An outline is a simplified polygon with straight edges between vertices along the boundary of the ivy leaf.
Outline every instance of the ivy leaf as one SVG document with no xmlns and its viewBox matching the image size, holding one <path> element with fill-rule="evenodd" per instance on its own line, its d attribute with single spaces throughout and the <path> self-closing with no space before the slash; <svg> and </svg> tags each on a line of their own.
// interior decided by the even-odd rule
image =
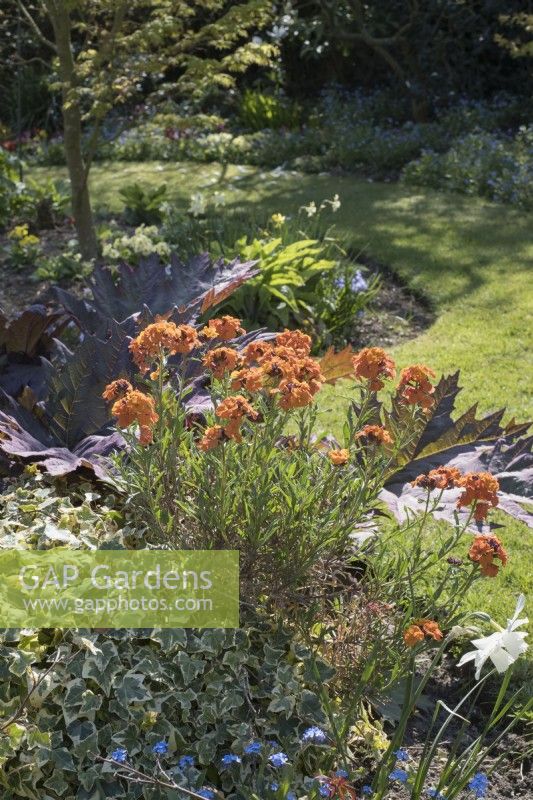
<svg viewBox="0 0 533 800">
<path fill-rule="evenodd" d="M 205 669 L 205 662 L 201 660 L 192 658 L 184 651 L 180 651 L 177 660 L 186 686 L 190 685 L 199 673 L 200 674 Z"/>
</svg>

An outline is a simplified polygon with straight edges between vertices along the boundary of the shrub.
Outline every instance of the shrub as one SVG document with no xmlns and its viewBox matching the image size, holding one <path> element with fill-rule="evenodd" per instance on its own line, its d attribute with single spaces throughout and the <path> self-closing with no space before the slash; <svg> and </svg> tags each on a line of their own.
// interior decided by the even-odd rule
<svg viewBox="0 0 533 800">
<path fill-rule="evenodd" d="M 512 203 L 529 210 L 533 207 L 532 181 L 533 169 L 533 132 L 529 127 L 520 130 L 514 139 L 487 133 L 472 133 L 460 140 L 445 153 L 439 154 L 430 151 L 406 167 L 403 172 L 403 178 L 407 183 L 447 189 L 463 193 L 484 196 L 492 200 Z"/>
<path fill-rule="evenodd" d="M 112 263 L 124 261 L 134 264 L 138 263 L 140 258 L 155 254 L 163 258 L 170 256 L 170 246 L 160 237 L 158 227 L 140 224 L 131 235 L 124 234 L 113 236 L 112 231 L 106 231 L 103 237 L 104 241 L 102 252 L 103 258 Z"/>
<path fill-rule="evenodd" d="M 244 93 L 240 102 L 239 111 L 239 118 L 245 128 L 252 131 L 258 131 L 266 129 L 293 128 L 298 125 L 301 112 L 297 104 L 279 96 L 264 93 L 254 90 L 248 89 Z"/>
<path fill-rule="evenodd" d="M 493 577 L 508 561 L 502 543 L 493 533 L 468 535 L 474 520 L 481 524 L 499 500 L 499 482 L 487 472 L 462 474 L 457 467 L 437 467 L 413 481 L 423 493 L 422 502 L 401 528 L 376 536 L 370 515 L 389 470 L 416 441 L 425 416 L 439 403 L 431 369 L 419 364 L 403 370 L 389 409 L 383 411 L 388 426 L 376 422 L 377 392 L 395 375 L 394 362 L 379 348 L 364 349 L 352 359 L 362 398 L 348 413 L 341 445 L 328 438 L 314 439 L 313 398 L 326 376 L 342 368 L 342 358 L 320 364 L 309 357 L 310 339 L 298 331 L 280 333 L 273 342 L 255 342 L 241 353 L 227 345 L 240 331 L 240 320 L 227 316 L 211 320 L 202 330 L 159 322 L 146 327 L 130 346 L 141 375 L 150 374 L 141 391 L 122 379 L 111 383 L 104 392 L 131 448 L 117 463 L 117 487 L 124 487 L 126 512 L 154 545 L 207 549 L 227 548 L 240 550 L 243 608 L 257 608 L 289 623 L 296 641 L 308 652 L 310 674 L 320 686 L 321 721 L 315 717 L 314 743 L 324 747 L 310 761 L 278 737 L 275 746 L 287 751 L 284 783 L 276 797 L 288 798 L 289 785 L 304 788 L 318 798 L 320 782 L 334 785 L 334 767 L 349 767 L 344 779 L 361 780 L 370 772 L 376 798 L 385 797 L 391 780 L 408 783 L 417 800 L 424 794 L 426 776 L 445 730 L 466 702 L 471 714 L 483 683 L 462 695 L 436 735 L 432 730 L 416 766 L 395 767 L 409 718 L 451 640 L 471 632 L 462 626 L 461 600 L 474 581 Z M 177 783 L 195 787 L 210 784 L 240 798 L 263 797 L 270 772 L 248 770 L 241 740 L 220 761 L 210 754 L 212 770 L 200 776 L 176 774 Z M 463 729 L 456 735 L 438 784 L 453 798 L 468 784 L 491 749 L 485 738 L 500 722 L 509 672 L 484 730 L 470 747 L 461 748 Z M 360 740 L 364 702 L 390 701 L 393 689 L 402 692 L 396 727 L 369 768 L 356 768 L 366 747 Z M 440 507 L 445 492 L 456 489 L 454 525 L 437 543 L 426 527 L 428 515 Z M 187 361 L 198 337 L 207 344 L 203 361 L 212 377 L 188 392 Z M 501 648 L 512 638 L 517 654 L 524 651 L 517 610 L 513 623 L 501 637 Z M 323 685 L 325 677 L 341 689 L 345 671 L 350 670 L 349 691 L 335 700 Z M 486 654 L 475 656 L 479 667 L 491 658 L 504 671 L 487 638 Z M 127 779 L 130 769 L 112 756 L 105 762 Z M 427 653 L 429 665 L 416 678 L 415 657 Z M 464 546 L 465 559 L 451 555 Z M 338 674 L 332 672 L 327 661 L 334 661 Z"/>
<path fill-rule="evenodd" d="M 17 225 L 8 232 L 8 238 L 10 245 L 8 252 L 10 262 L 16 267 L 21 267 L 30 264 L 35 261 L 40 252 L 40 240 L 38 236 L 29 232 L 28 224 L 21 225 Z"/>
<path fill-rule="evenodd" d="M 18 191 L 12 202 L 12 215 L 23 223 L 28 224 L 36 230 L 51 229 L 64 220 L 66 210 L 70 202 L 70 196 L 66 183 L 61 181 L 54 181 L 50 179 L 39 183 L 29 178 L 23 183 L 18 185 Z"/>
<path fill-rule="evenodd" d="M 36 262 L 37 265 L 34 274 L 35 278 L 42 281 L 57 282 L 80 280 L 87 276 L 90 272 L 92 268 L 92 262 L 83 262 L 81 255 L 78 251 L 78 244 L 76 239 L 69 242 L 65 251 L 54 256 L 47 256 L 41 255 Z"/>
</svg>

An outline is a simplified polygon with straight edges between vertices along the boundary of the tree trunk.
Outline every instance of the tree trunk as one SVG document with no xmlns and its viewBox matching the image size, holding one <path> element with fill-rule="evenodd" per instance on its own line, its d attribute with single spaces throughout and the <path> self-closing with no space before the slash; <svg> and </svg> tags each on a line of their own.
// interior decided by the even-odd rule
<svg viewBox="0 0 533 800">
<path fill-rule="evenodd" d="M 98 244 L 94 224 L 87 179 L 87 174 L 83 158 L 81 144 L 82 138 L 80 110 L 78 106 L 74 106 L 66 111 L 63 107 L 64 135 L 64 144 L 71 188 L 71 196 L 72 212 L 75 223 L 81 255 L 84 260 L 92 260 L 98 256 Z"/>
<path fill-rule="evenodd" d="M 81 255 L 84 260 L 92 260 L 98 256 L 98 247 L 87 181 L 88 171 L 84 162 L 82 147 L 82 135 L 81 112 L 77 90 L 75 66 L 72 51 L 70 15 L 67 2 L 52 2 L 48 0 L 45 4 L 53 26 L 59 64 L 59 71 L 62 84 L 62 111 L 64 127 L 64 146 L 71 187 L 72 212 L 76 227 Z"/>
</svg>

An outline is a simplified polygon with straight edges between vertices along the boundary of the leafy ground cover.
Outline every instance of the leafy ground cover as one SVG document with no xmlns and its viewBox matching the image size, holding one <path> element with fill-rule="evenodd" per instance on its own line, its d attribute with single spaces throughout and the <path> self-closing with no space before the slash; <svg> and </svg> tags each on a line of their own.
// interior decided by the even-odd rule
<svg viewBox="0 0 533 800">
<path fill-rule="evenodd" d="M 388 266 L 433 305 L 436 312 L 434 323 L 423 333 L 393 350 L 399 366 L 421 360 L 447 375 L 461 367 L 463 390 L 458 399 L 458 410 L 464 410 L 477 399 L 482 411 L 492 411 L 503 406 L 521 421 L 533 413 L 533 400 L 528 383 L 531 372 L 532 332 L 527 323 L 532 311 L 531 272 L 533 261 L 533 245 L 530 234 L 532 216 L 509 208 L 498 207 L 480 200 L 402 186 L 368 182 L 350 177 L 310 176 L 276 170 L 268 172 L 249 167 L 160 163 L 96 165 L 92 174 L 92 192 L 99 209 L 117 213 L 123 206 L 118 190 L 125 184 L 135 181 L 154 186 L 167 182 L 169 198 L 180 208 L 188 208 L 192 192 L 200 192 L 208 197 L 221 192 L 228 207 L 235 208 L 245 203 L 252 212 L 294 214 L 300 205 L 339 193 L 342 205 L 335 218 L 336 228 L 351 249 Z M 488 595 L 474 587 L 468 603 L 472 607 L 511 611 L 516 593 L 532 585 L 527 565 L 530 534 L 524 525 L 506 520 L 505 537 L 512 556 L 510 566 L 496 578 L 503 591 Z M 324 389 L 320 405 L 334 431 L 339 425 L 351 397 L 340 383 Z M 63 169 L 34 169 L 34 179 L 64 177 Z"/>
</svg>

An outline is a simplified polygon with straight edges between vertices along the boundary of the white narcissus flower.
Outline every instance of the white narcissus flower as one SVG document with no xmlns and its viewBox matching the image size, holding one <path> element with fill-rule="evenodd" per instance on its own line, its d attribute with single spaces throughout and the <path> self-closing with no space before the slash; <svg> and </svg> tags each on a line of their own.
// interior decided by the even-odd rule
<svg viewBox="0 0 533 800">
<path fill-rule="evenodd" d="M 195 192 L 191 197 L 189 208 L 189 212 L 194 216 L 199 216 L 204 214 L 206 210 L 207 206 L 207 200 L 203 194 L 199 192 Z"/>
<path fill-rule="evenodd" d="M 313 216 L 317 213 L 317 207 L 315 202 L 311 201 L 307 206 L 301 206 L 302 210 L 306 212 L 306 213 L 309 218 Z"/>
<path fill-rule="evenodd" d="M 456 666 L 461 666 L 470 661 L 474 661 L 476 669 L 475 678 L 479 680 L 482 667 L 488 659 L 493 663 L 499 673 L 504 673 L 517 658 L 529 648 L 524 639 L 528 634 L 524 632 L 518 632 L 516 629 L 527 623 L 529 618 L 517 619 L 525 606 L 525 596 L 521 594 L 518 599 L 514 615 L 508 622 L 507 629 L 501 629 L 495 633 L 483 638 L 472 640 L 475 650 L 465 654 Z"/>
<path fill-rule="evenodd" d="M 334 200 L 330 201 L 331 209 L 334 213 L 341 207 L 341 202 L 338 194 L 335 194 L 333 199 Z"/>
</svg>

